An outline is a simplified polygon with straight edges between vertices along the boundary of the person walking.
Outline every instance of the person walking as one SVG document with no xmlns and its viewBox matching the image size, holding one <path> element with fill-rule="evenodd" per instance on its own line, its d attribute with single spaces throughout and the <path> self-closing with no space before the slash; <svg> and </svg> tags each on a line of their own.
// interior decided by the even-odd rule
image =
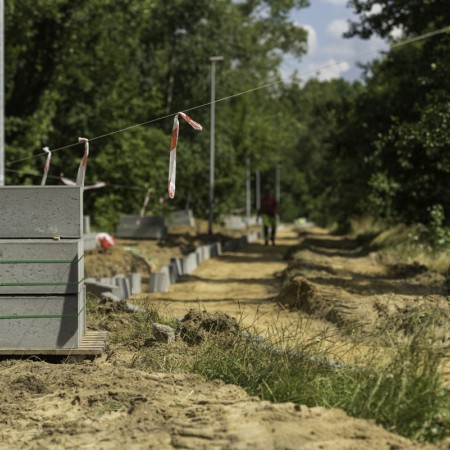
<svg viewBox="0 0 450 450">
<path fill-rule="evenodd" d="M 267 186 L 261 199 L 261 205 L 258 211 L 258 216 L 262 217 L 265 245 L 267 246 L 269 242 L 269 227 L 270 229 L 270 238 L 272 245 L 275 245 L 276 225 L 276 221 L 277 211 L 278 207 L 277 202 L 271 191 L 270 187 Z"/>
</svg>

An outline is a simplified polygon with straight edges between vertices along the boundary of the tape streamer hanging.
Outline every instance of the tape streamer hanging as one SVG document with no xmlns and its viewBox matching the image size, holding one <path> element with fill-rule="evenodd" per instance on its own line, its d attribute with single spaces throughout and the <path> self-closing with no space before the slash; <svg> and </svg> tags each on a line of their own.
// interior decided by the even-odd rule
<svg viewBox="0 0 450 450">
<path fill-rule="evenodd" d="M 90 185 L 82 187 L 84 191 L 89 190 L 101 188 L 106 186 L 107 184 L 104 182 L 97 182 L 97 183 Z M 65 185 L 70 186 L 75 186 L 79 185 L 76 182 L 65 177 L 61 173 L 60 178 L 60 179 Z"/>
<path fill-rule="evenodd" d="M 144 217 L 148 204 L 150 200 L 152 190 L 153 189 L 149 188 L 146 193 L 142 207 L 140 213 L 140 218 L 142 219 Z"/>
<path fill-rule="evenodd" d="M 173 199 L 175 195 L 176 166 L 176 151 L 179 133 L 179 123 L 178 116 L 180 116 L 190 125 L 195 129 L 199 131 L 203 129 L 201 125 L 193 120 L 185 113 L 180 112 L 175 115 L 173 125 L 170 146 L 169 174 L 168 181 L 168 193 L 170 198 Z"/>
<path fill-rule="evenodd" d="M 77 176 L 76 183 L 77 186 L 84 187 L 85 176 L 86 172 L 87 164 L 89 153 L 89 141 L 87 138 L 79 137 L 78 141 L 85 144 L 84 153 L 83 157 L 80 164 Z"/>
<path fill-rule="evenodd" d="M 46 154 L 47 152 L 47 157 L 46 162 L 44 166 L 44 171 L 43 176 L 41 181 L 41 185 L 45 185 L 50 166 L 51 159 L 52 155 L 50 150 L 49 147 L 44 147 L 43 150 Z"/>
</svg>

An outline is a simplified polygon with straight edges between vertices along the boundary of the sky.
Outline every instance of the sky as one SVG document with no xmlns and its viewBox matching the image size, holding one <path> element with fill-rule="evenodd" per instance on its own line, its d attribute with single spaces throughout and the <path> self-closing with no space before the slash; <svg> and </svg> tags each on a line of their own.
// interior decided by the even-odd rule
<svg viewBox="0 0 450 450">
<path fill-rule="evenodd" d="M 308 31 L 308 53 L 302 57 L 300 62 L 291 56 L 286 57 L 281 67 L 283 78 L 288 79 L 293 72 L 297 70 L 301 79 L 305 80 L 314 77 L 323 81 L 338 78 L 343 78 L 349 81 L 360 79 L 362 75 L 362 69 L 358 67 L 357 63 L 364 63 L 374 59 L 379 55 L 379 51 L 387 49 L 387 43 L 375 36 L 369 40 L 363 40 L 356 37 L 346 39 L 341 36 L 348 28 L 348 21 L 356 18 L 351 9 L 346 7 L 348 0 L 310 0 L 310 7 L 297 10 L 291 14 L 291 19 Z"/>
</svg>

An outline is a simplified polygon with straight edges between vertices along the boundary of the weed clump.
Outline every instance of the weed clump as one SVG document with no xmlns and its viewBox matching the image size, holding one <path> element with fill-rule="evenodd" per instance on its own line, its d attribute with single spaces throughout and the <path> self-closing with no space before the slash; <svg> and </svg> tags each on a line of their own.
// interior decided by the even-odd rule
<svg viewBox="0 0 450 450">
<path fill-rule="evenodd" d="M 389 430 L 417 440 L 428 441 L 438 441 L 450 435 L 450 397 L 441 384 L 439 369 L 445 352 L 433 339 L 433 323 L 422 315 L 406 333 L 391 336 L 389 356 L 382 359 L 377 355 L 367 355 L 355 364 L 344 363 L 334 356 L 331 349 L 324 350 L 322 340 L 328 337 L 305 338 L 300 332 L 297 337 L 287 330 L 278 330 L 277 334 L 263 338 L 240 328 L 238 323 L 230 318 L 191 311 L 179 324 L 180 329 L 187 323 L 196 323 L 195 332 L 190 328 L 182 332 L 186 341 L 180 340 L 165 347 L 160 346 L 142 350 L 133 361 L 133 367 L 145 370 L 181 371 L 200 374 L 209 379 L 217 379 L 243 387 L 251 395 L 275 402 L 289 401 L 310 406 L 340 407 L 351 416 L 374 420 Z M 290 339 L 280 339 L 280 334 Z"/>
</svg>

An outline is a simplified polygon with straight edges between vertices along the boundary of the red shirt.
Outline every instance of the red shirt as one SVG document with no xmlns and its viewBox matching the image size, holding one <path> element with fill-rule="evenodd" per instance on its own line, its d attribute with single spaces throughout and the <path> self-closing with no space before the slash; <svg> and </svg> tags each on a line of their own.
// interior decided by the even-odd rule
<svg viewBox="0 0 450 450">
<path fill-rule="evenodd" d="M 277 213 L 277 202 L 275 198 L 271 195 L 270 194 L 268 195 L 264 195 L 261 200 L 261 206 L 259 210 L 259 214 L 264 215 L 270 216 L 271 217 L 275 217 Z"/>
</svg>

